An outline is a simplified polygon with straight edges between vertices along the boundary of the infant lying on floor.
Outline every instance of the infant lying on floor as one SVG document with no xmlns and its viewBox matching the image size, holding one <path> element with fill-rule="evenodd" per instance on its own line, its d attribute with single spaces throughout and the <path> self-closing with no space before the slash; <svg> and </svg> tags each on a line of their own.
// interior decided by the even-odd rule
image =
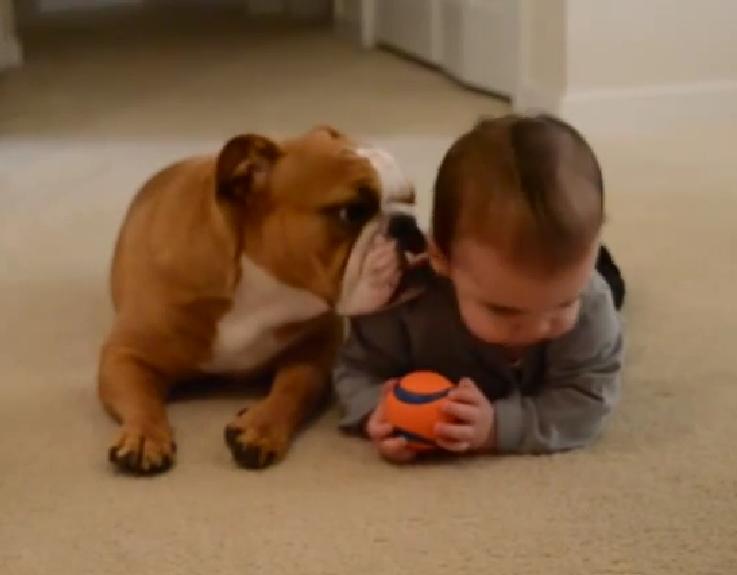
<svg viewBox="0 0 737 575">
<path fill-rule="evenodd" d="M 456 382 L 442 408 L 453 421 L 436 424 L 437 446 L 454 453 L 550 453 L 586 446 L 598 435 L 619 394 L 622 363 L 622 332 L 617 311 L 624 298 L 624 283 L 608 251 L 600 244 L 605 212 L 602 177 L 597 158 L 584 138 L 573 127 L 551 116 L 509 116 L 481 122 L 453 144 L 442 161 L 435 184 L 431 232 L 426 251 L 407 222 L 389 234 L 379 234 L 354 287 L 350 334 L 340 353 L 333 374 L 334 388 L 344 413 L 341 428 L 366 434 L 383 457 L 394 462 L 408 462 L 417 455 L 404 437 L 394 435 L 380 400 L 404 374 L 419 370 L 435 371 Z M 412 236 L 412 245 L 403 245 Z"/>
</svg>

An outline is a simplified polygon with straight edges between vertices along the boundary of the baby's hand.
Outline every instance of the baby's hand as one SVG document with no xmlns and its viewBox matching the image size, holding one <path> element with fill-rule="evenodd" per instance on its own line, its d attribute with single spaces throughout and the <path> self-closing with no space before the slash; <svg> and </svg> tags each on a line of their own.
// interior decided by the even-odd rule
<svg viewBox="0 0 737 575">
<path fill-rule="evenodd" d="M 408 448 L 406 439 L 402 437 L 392 437 L 392 425 L 385 420 L 383 399 L 397 383 L 397 379 L 387 381 L 384 385 L 382 392 L 382 400 L 370 416 L 366 423 L 365 429 L 368 436 L 380 454 L 386 459 L 395 463 L 405 463 L 411 461 L 415 456 L 415 452 Z"/>
<path fill-rule="evenodd" d="M 465 378 L 460 381 L 459 385 L 448 393 L 446 402 L 442 408 L 444 412 L 458 421 L 454 423 L 437 423 L 435 429 L 438 444 L 445 449 L 458 453 L 474 451 L 492 451 L 495 442 L 494 433 L 494 411 L 493 406 L 472 380 Z"/>
</svg>

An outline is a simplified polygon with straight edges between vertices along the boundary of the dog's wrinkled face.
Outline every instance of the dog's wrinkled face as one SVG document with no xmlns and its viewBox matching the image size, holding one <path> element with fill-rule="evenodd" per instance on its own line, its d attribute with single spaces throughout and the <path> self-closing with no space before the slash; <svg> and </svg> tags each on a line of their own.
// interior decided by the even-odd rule
<svg viewBox="0 0 737 575">
<path fill-rule="evenodd" d="M 226 144 L 217 161 L 217 195 L 239 223 L 243 253 L 285 283 L 308 290 L 342 313 L 351 314 L 353 293 L 362 269 L 362 264 L 376 234 L 386 233 L 391 226 L 391 214 L 400 206 L 411 206 L 414 202 L 414 190 L 390 154 L 377 149 L 362 148 L 332 128 L 317 128 L 300 137 L 277 143 L 260 136 L 238 136 Z"/>
</svg>

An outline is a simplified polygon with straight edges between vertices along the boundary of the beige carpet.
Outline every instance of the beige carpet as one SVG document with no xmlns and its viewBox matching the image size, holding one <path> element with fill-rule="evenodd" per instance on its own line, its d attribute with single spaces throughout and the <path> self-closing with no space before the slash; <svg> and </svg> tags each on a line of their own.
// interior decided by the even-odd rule
<svg viewBox="0 0 737 575">
<path fill-rule="evenodd" d="M 30 61 L 26 70 L 0 77 L 0 568 L 2 575 L 57 574 L 421 574 L 480 573 L 517 574 L 726 574 L 737 573 L 737 303 L 735 126 L 724 125 L 696 131 L 624 138 L 598 134 L 593 139 L 603 158 L 610 191 L 608 239 L 623 264 L 631 289 L 626 314 L 629 350 L 624 398 L 603 439 L 589 450 L 555 457 L 480 459 L 399 469 L 380 462 L 365 443 L 337 434 L 337 413 L 330 411 L 300 437 L 287 461 L 261 474 L 235 469 L 222 439 L 222 427 L 245 400 L 231 395 L 213 395 L 171 406 L 180 448 L 179 466 L 162 478 L 139 480 L 116 476 L 106 464 L 106 450 L 115 428 L 97 404 L 94 381 L 97 349 L 111 318 L 105 279 L 112 241 L 129 196 L 150 171 L 185 153 L 213 149 L 224 137 L 244 129 L 286 134 L 326 120 L 353 133 L 368 135 L 395 151 L 422 190 L 421 209 L 426 218 L 428 190 L 439 156 L 450 139 L 480 113 L 499 113 L 504 105 L 464 91 L 434 73 L 384 53 L 363 53 L 317 30 L 250 29 L 232 14 L 174 22 L 157 17 L 91 23 L 77 19 L 57 30 L 38 28 L 25 33 Z"/>
</svg>

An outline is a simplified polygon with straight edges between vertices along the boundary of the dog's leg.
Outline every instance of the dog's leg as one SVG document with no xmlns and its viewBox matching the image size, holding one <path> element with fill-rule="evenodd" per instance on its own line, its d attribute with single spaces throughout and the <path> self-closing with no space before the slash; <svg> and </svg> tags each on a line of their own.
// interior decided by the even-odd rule
<svg viewBox="0 0 737 575">
<path fill-rule="evenodd" d="M 101 400 L 105 407 L 121 424 L 120 435 L 109 451 L 110 461 L 123 471 L 135 474 L 150 475 L 168 470 L 174 463 L 176 449 L 171 428 L 166 416 L 165 403 L 167 388 L 166 380 L 124 348 L 106 346 L 102 353 L 99 377 L 99 392 Z"/>
<path fill-rule="evenodd" d="M 235 460 L 244 467 L 254 469 L 263 468 L 279 460 L 285 455 L 298 428 L 314 411 L 329 388 L 330 373 L 341 335 L 341 325 L 339 320 L 331 318 L 331 325 L 307 342 L 302 342 L 294 352 L 285 356 L 279 364 L 270 393 L 266 398 L 248 409 L 241 411 L 235 420 L 225 428 L 225 438 Z"/>
</svg>

